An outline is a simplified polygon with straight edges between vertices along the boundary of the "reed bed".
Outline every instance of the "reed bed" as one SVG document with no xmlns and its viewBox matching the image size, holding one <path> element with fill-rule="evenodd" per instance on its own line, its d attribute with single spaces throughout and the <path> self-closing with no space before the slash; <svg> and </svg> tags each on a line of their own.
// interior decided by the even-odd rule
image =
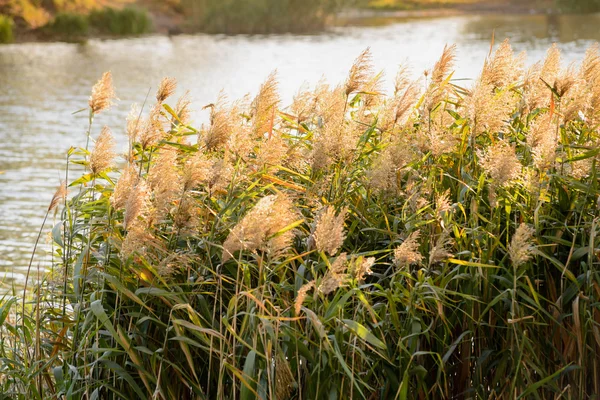
<svg viewBox="0 0 600 400">
<path fill-rule="evenodd" d="M 373 70 L 368 49 L 357 58 L 345 82 L 335 86 L 322 82 L 298 93 L 290 107 L 281 106 L 275 73 L 269 76 L 256 95 L 232 102 L 222 93 L 207 107 L 211 122 L 197 129 L 189 125 L 189 101 L 186 95 L 170 106 L 175 80 L 163 79 L 154 99 L 141 108 L 133 108 L 125 127 L 129 145 L 124 162 L 116 163 L 111 130 L 93 125 L 94 116 L 109 109 L 115 97 L 109 72 L 94 86 L 89 104 L 88 145 L 68 151 L 66 185 L 59 188 L 47 213 L 60 212 L 51 233 L 55 250 L 52 271 L 37 282 L 32 269 L 27 300 L 17 293 L 3 297 L 0 308 L 0 391 L 12 399 L 279 399 L 592 398 L 600 392 L 599 179 L 600 47 L 591 46 L 580 66 L 561 67 L 560 50 L 553 45 L 545 59 L 525 70 L 523 55 L 515 55 L 505 40 L 486 58 L 481 75 L 466 89 L 452 80 L 455 46 L 447 46 L 438 62 L 415 81 L 403 66 L 396 77 L 393 93 L 382 94 L 382 74 Z M 74 179 L 68 170 L 83 165 L 87 171 Z"/>
</svg>

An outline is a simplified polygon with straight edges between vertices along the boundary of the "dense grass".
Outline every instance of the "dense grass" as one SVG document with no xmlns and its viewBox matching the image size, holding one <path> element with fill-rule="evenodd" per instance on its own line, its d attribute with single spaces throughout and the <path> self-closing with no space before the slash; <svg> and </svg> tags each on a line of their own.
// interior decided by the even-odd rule
<svg viewBox="0 0 600 400">
<path fill-rule="evenodd" d="M 11 398 L 295 399 L 352 398 L 362 399 L 491 398 L 584 399 L 600 393 L 599 179 L 597 170 L 600 111 L 600 55 L 597 46 L 589 50 L 581 68 L 561 69 L 558 48 L 550 48 L 547 59 L 524 73 L 506 41 L 486 61 L 481 76 L 467 89 L 452 83 L 453 47 L 448 47 L 436 65 L 416 82 L 400 72 L 393 93 L 384 97 L 366 51 L 357 60 L 344 84 L 300 92 L 290 107 L 280 107 L 275 76 L 269 77 L 253 101 L 228 102 L 220 95 L 210 107 L 211 123 L 197 130 L 188 124 L 186 98 L 173 107 L 166 105 L 175 82 L 164 80 L 148 113 L 134 109 L 127 123 L 129 142 L 125 165 L 115 168 L 110 130 L 94 126 L 94 116 L 107 108 L 112 97 L 109 74 L 93 89 L 87 133 L 96 140 L 89 146 L 68 151 L 68 168 L 86 166 L 83 176 L 66 175 L 71 192 L 51 232 L 55 254 L 51 273 L 33 285 L 25 303 L 17 296 L 5 296 L 0 303 L 0 391 Z M 50 216 L 65 193 L 59 190 L 48 210 Z M 31 269 L 31 281 L 40 272 Z"/>
<path fill-rule="evenodd" d="M 309 32 L 323 29 L 331 16 L 343 5 L 351 3 L 346 0 L 227 0 L 181 0 L 182 8 L 192 27 L 206 32 L 231 33 L 229 34 L 248 33 Z"/>
<path fill-rule="evenodd" d="M 11 17 L 0 14 L 0 43 L 9 43 L 13 41 L 14 37 L 13 31 L 14 27 L 14 23 Z"/>
<path fill-rule="evenodd" d="M 50 34 L 57 35 L 62 37 L 79 38 L 86 36 L 89 31 L 89 23 L 87 17 L 84 15 L 68 12 L 61 12 L 56 15 L 50 24 L 44 27 L 44 30 Z"/>
<path fill-rule="evenodd" d="M 562 11 L 569 12 L 600 12 L 600 0 L 556 0 L 557 7 Z"/>
<path fill-rule="evenodd" d="M 105 8 L 92 11 L 89 16 L 89 20 L 92 27 L 99 32 L 114 35 L 137 35 L 150 32 L 152 27 L 151 21 L 147 12 L 141 9 L 130 7 L 126 7 L 120 10 L 112 8 Z"/>
</svg>

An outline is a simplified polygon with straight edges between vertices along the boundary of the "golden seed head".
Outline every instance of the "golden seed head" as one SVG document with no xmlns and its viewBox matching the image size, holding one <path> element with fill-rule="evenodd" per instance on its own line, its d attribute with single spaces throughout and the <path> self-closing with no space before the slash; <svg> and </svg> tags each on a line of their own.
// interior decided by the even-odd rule
<svg viewBox="0 0 600 400">
<path fill-rule="evenodd" d="M 223 245 L 223 263 L 232 257 L 237 250 L 247 250 L 251 251 L 262 250 L 274 257 L 279 256 L 290 247 L 295 236 L 295 230 L 283 230 L 299 218 L 290 199 L 283 194 L 266 196 L 259 200 L 256 204 L 231 231 Z"/>
<path fill-rule="evenodd" d="M 58 206 L 58 204 L 65 201 L 68 193 L 66 182 L 62 181 L 61 182 L 59 186 L 55 192 L 52 198 L 47 211 L 51 211 Z"/>
<path fill-rule="evenodd" d="M 375 258 L 373 257 L 364 258 L 360 257 L 355 263 L 354 268 L 354 278 L 359 282 L 364 282 L 366 276 L 372 274 L 373 272 L 371 269 L 375 262 Z"/>
<path fill-rule="evenodd" d="M 322 210 L 315 219 L 313 231 L 312 230 L 310 241 L 315 246 L 318 251 L 326 252 L 330 255 L 336 254 L 341 247 L 345 238 L 344 223 L 347 211 L 347 207 L 343 209 L 336 215 L 334 206 L 328 206 Z"/>
<path fill-rule="evenodd" d="M 161 80 L 156 96 L 157 103 L 162 103 L 175 92 L 177 84 L 176 79 L 170 77 L 166 77 Z"/>
<path fill-rule="evenodd" d="M 121 176 L 118 180 L 115 186 L 113 193 L 111 197 L 111 203 L 115 209 L 119 209 L 123 208 L 126 204 L 132 191 L 136 185 L 139 179 L 139 175 L 137 170 L 133 165 L 129 165 L 124 171 Z"/>
<path fill-rule="evenodd" d="M 280 100 L 278 89 L 277 72 L 273 71 L 261 86 L 259 92 L 252 102 L 250 111 L 252 119 L 253 135 L 256 138 L 263 138 L 266 134 L 271 135 L 277 116 L 277 110 L 279 106 Z"/>
<path fill-rule="evenodd" d="M 511 240 L 511 242 L 508 247 L 508 252 L 514 267 L 518 267 L 527 262 L 531 258 L 532 244 L 532 238 L 535 231 L 523 222 L 517 229 Z"/>
<path fill-rule="evenodd" d="M 151 168 L 148 177 L 148 182 L 154 195 L 154 204 L 157 211 L 161 217 L 168 212 L 173 201 L 179 197 L 182 188 L 180 178 L 178 172 L 178 155 L 175 149 L 168 147 L 162 147 L 159 151 L 154 164 Z"/>
<path fill-rule="evenodd" d="M 430 266 L 436 263 L 441 262 L 453 256 L 452 252 L 450 251 L 451 247 L 454 243 L 447 231 L 444 231 L 438 238 L 430 252 L 429 262 L 429 266 Z"/>
<path fill-rule="evenodd" d="M 519 177 L 521 173 L 522 166 L 515 153 L 515 148 L 505 141 L 500 140 L 489 147 L 485 153 L 479 153 L 481 158 L 480 162 L 483 169 L 491 179 L 494 186 L 505 186 Z"/>
<path fill-rule="evenodd" d="M 126 203 L 125 208 L 124 220 L 123 224 L 126 231 L 136 221 L 138 217 L 144 215 L 149 209 L 149 200 L 150 190 L 145 180 L 140 180 L 132 191 L 131 191 Z"/>
<path fill-rule="evenodd" d="M 363 88 L 371 78 L 373 72 L 372 59 L 370 48 L 366 48 L 355 60 L 351 68 L 345 84 L 345 95 L 347 96 L 354 92 L 361 91 Z"/>
<path fill-rule="evenodd" d="M 100 134 L 90 155 L 89 167 L 93 174 L 98 174 L 105 171 L 113 166 L 114 158 L 115 158 L 114 147 L 115 143 L 109 128 L 105 125 Z"/>
<path fill-rule="evenodd" d="M 105 72 L 102 77 L 93 87 L 91 96 L 89 100 L 89 105 L 93 114 L 97 114 L 104 110 L 108 109 L 112 105 L 114 100 L 116 99 L 112 82 L 112 77 L 111 72 Z"/>
<path fill-rule="evenodd" d="M 315 287 L 315 281 L 313 280 L 303 285 L 298 291 L 296 299 L 295 298 L 294 308 L 296 315 L 299 315 L 301 310 L 302 305 L 308 293 L 308 291 Z"/>
<path fill-rule="evenodd" d="M 399 267 L 404 267 L 422 262 L 423 258 L 421 254 L 418 249 L 420 245 L 419 246 L 418 240 L 420 236 L 420 231 L 415 231 L 409 235 L 407 239 L 405 239 L 403 243 L 394 250 L 394 263 Z"/>
</svg>

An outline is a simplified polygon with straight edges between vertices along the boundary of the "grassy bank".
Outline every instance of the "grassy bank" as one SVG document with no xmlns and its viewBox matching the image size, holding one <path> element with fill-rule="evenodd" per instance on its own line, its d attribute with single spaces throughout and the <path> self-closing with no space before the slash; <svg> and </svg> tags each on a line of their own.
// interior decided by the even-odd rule
<svg viewBox="0 0 600 400">
<path fill-rule="evenodd" d="M 300 91 L 288 108 L 279 103 L 276 75 L 270 75 L 254 98 L 230 101 L 222 94 L 209 106 L 210 124 L 196 129 L 188 124 L 188 98 L 170 101 L 176 82 L 166 78 L 145 109 L 134 108 L 125 124 L 129 143 L 124 160 L 116 161 L 111 129 L 94 124 L 95 115 L 108 112 L 114 95 L 109 73 L 94 86 L 89 104 L 88 145 L 69 149 L 66 166 L 86 166 L 83 176 L 67 172 L 68 189 L 61 185 L 48 209 L 49 216 L 58 211 L 56 222 L 50 225 L 55 257 L 50 275 L 31 269 L 26 301 L 17 293 L 0 300 L 0 392 L 11 398 L 288 399 L 356 398 L 363 399 L 454 398 L 587 398 L 600 391 L 600 319 L 599 232 L 598 122 L 600 118 L 600 54 L 597 46 L 590 49 L 580 67 L 561 68 L 559 48 L 551 47 L 546 58 L 526 71 L 506 41 L 484 63 L 480 77 L 467 89 L 453 83 L 454 47 L 448 47 L 433 68 L 415 82 L 402 69 L 397 76 L 394 92 L 383 96 L 367 50 L 357 58 L 344 83 Z"/>
</svg>

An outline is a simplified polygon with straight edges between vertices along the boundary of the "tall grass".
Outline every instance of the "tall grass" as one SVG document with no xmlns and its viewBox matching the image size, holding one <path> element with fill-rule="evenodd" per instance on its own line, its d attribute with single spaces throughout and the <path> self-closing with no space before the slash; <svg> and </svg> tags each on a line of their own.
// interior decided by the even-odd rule
<svg viewBox="0 0 600 400">
<path fill-rule="evenodd" d="M 415 82 L 401 69 L 392 94 L 382 95 L 381 76 L 372 70 L 368 50 L 358 57 L 343 85 L 318 84 L 313 90 L 300 91 L 289 108 L 280 106 L 275 75 L 268 77 L 255 98 L 231 102 L 222 94 L 208 107 L 211 123 L 196 130 L 188 124 L 188 99 L 167 105 L 176 83 L 171 78 L 162 81 L 155 99 L 142 109 L 133 109 L 126 126 L 129 142 L 125 165 L 115 168 L 112 134 L 94 125 L 94 115 L 109 108 L 113 94 L 108 73 L 93 89 L 87 131 L 95 143 L 68 151 L 68 165 L 84 165 L 88 172 L 74 179 L 67 172 L 71 192 L 51 233 L 56 251 L 52 273 L 37 282 L 28 301 L 6 296 L 0 304 L 0 390 L 11 398 L 298 399 L 348 398 L 367 399 L 448 398 L 591 398 L 600 392 L 600 277 L 598 273 L 598 123 L 600 116 L 600 47 L 591 47 L 580 67 L 560 68 L 560 51 L 553 45 L 546 59 L 526 71 L 506 40 L 485 61 L 481 76 L 467 89 L 453 83 L 454 47 L 447 47 L 435 66 Z M 53 207 L 64 197 L 62 189 L 54 196 Z"/>
<path fill-rule="evenodd" d="M 88 18 L 92 27 L 101 33 L 106 33 L 114 35 L 138 35 L 151 31 L 151 21 L 147 12 L 141 9 L 130 7 L 126 7 L 121 10 L 108 7 L 101 9 L 95 10 L 91 12 Z"/>
</svg>

